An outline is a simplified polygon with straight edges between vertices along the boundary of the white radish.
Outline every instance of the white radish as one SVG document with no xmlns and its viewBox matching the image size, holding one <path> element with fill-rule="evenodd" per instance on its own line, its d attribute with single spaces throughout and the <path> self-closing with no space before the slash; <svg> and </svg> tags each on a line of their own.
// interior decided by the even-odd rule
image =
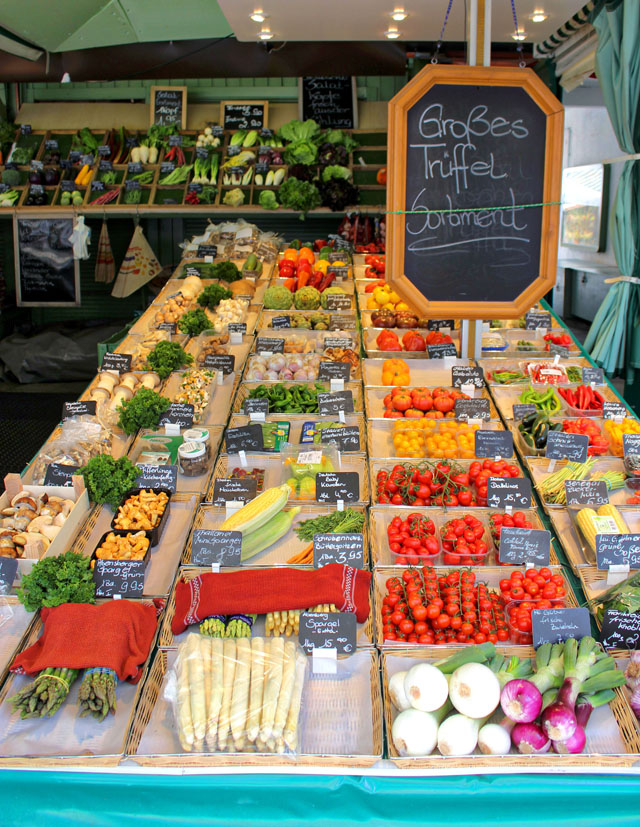
<svg viewBox="0 0 640 827">
<path fill-rule="evenodd" d="M 394 705 L 400 712 L 411 708 L 411 704 L 405 693 L 404 686 L 404 681 L 407 671 L 402 671 L 396 673 L 390 678 L 388 688 L 391 699 Z"/>
<path fill-rule="evenodd" d="M 498 724 L 485 724 L 480 730 L 478 736 L 478 746 L 481 752 L 486 755 L 505 755 L 509 754 L 511 747 L 511 735 L 504 727 Z"/>
<path fill-rule="evenodd" d="M 427 663 L 419 663 L 408 670 L 404 680 L 404 687 L 405 695 L 412 707 L 425 712 L 430 712 L 442 707 L 448 696 L 448 685 L 446 677 L 437 667 Z"/>
<path fill-rule="evenodd" d="M 392 725 L 392 737 L 393 743 L 400 756 L 426 756 L 431 754 L 437 744 L 438 736 L 438 726 L 437 719 L 430 713 L 420 711 L 416 709 L 408 709 L 403 711 L 397 716 Z"/>
<path fill-rule="evenodd" d="M 471 718 L 485 718 L 492 714 L 498 706 L 500 699 L 500 684 L 498 679 L 491 669 L 479 663 L 470 662 L 456 669 L 452 675 L 449 684 L 449 696 L 452 703 L 458 712 Z"/>
<path fill-rule="evenodd" d="M 462 756 L 471 754 L 477 745 L 479 728 L 482 719 L 473 719 L 461 714 L 455 714 L 446 719 L 440 726 L 437 736 L 437 743 L 440 754 L 448 756 Z"/>
</svg>

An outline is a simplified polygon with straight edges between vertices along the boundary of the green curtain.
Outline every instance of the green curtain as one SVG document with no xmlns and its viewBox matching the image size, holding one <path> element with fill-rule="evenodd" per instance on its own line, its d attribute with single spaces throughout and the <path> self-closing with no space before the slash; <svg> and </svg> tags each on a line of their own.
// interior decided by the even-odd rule
<svg viewBox="0 0 640 827">
<path fill-rule="evenodd" d="M 598 35 L 596 58 L 596 72 L 613 128 L 622 151 L 629 154 L 640 152 L 640 0 L 602 0 L 595 9 L 592 21 Z M 638 285 L 618 282 L 611 290 L 597 313 L 584 345 L 595 359 L 610 374 L 626 369 L 626 381 L 632 382 L 635 368 L 640 367 L 640 289 Z M 613 248 L 620 273 L 627 276 L 640 277 L 640 161 L 626 161 L 622 172 L 615 198 L 611 229 Z"/>
</svg>

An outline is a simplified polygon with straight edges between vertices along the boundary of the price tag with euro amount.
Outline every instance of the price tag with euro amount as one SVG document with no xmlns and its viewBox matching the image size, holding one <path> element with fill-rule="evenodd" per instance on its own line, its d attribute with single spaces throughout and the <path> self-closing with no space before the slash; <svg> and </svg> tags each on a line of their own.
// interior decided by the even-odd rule
<svg viewBox="0 0 640 827">
<path fill-rule="evenodd" d="M 590 614 L 586 608 L 564 608 L 556 609 L 532 610 L 532 627 L 533 646 L 537 648 L 544 643 L 561 643 L 571 638 L 580 639 L 591 634 Z"/>
<path fill-rule="evenodd" d="M 313 564 L 315 568 L 320 568 L 330 563 L 337 563 L 359 569 L 364 568 L 364 539 L 362 534 L 356 533 L 335 534 L 331 533 L 316 533 L 313 538 Z"/>
<path fill-rule="evenodd" d="M 566 506 L 573 506 L 581 505 L 586 506 L 599 506 L 609 504 L 609 497 L 607 483 L 603 480 L 565 480 Z"/>
<path fill-rule="evenodd" d="M 300 616 L 298 641 L 308 655 L 317 650 L 336 650 L 338 654 L 352 654 L 356 651 L 357 630 L 356 614 L 341 612 L 302 612 Z"/>
<path fill-rule="evenodd" d="M 191 563 L 195 565 L 208 566 L 214 565 L 227 566 L 241 566 L 242 533 L 237 531 L 194 529 L 191 544 Z"/>
<path fill-rule="evenodd" d="M 605 649 L 637 649 L 640 645 L 640 613 L 633 613 L 611 609 L 606 609 L 603 616 L 600 640 Z"/>
<path fill-rule="evenodd" d="M 588 453 L 589 437 L 585 434 L 574 434 L 551 430 L 548 434 L 545 452 L 545 456 L 550 459 L 559 460 L 566 459 L 570 461 L 583 463 L 586 461 Z"/>
<path fill-rule="evenodd" d="M 611 566 L 627 565 L 632 569 L 640 569 L 640 534 L 620 534 L 596 533 L 596 551 L 597 569 L 606 570 Z"/>
<path fill-rule="evenodd" d="M 500 508 L 525 509 L 531 507 L 531 482 L 527 479 L 522 477 L 514 478 L 490 477 L 487 482 L 487 504 L 489 508 Z"/>
<path fill-rule="evenodd" d="M 498 431 L 486 430 L 477 430 L 474 432 L 475 446 L 475 456 L 478 458 L 496 458 L 498 457 L 506 459 L 513 457 L 513 436 L 510 431 L 496 430 Z"/>
<path fill-rule="evenodd" d="M 550 548 L 551 536 L 549 531 L 542 530 L 503 526 L 500 533 L 499 554 L 499 560 L 501 564 L 516 565 L 523 565 L 548 566 L 550 561 Z"/>
</svg>

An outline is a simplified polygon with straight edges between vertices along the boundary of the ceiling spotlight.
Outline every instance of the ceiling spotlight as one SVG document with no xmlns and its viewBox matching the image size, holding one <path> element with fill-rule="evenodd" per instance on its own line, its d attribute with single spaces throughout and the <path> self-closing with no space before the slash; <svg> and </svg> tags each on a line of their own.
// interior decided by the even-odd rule
<svg viewBox="0 0 640 827">
<path fill-rule="evenodd" d="M 262 10 L 256 9 L 250 16 L 251 20 L 258 23 L 262 23 L 266 20 L 267 16 Z"/>
<path fill-rule="evenodd" d="M 391 14 L 391 18 L 395 21 L 401 22 L 406 19 L 408 15 L 407 15 L 406 11 L 402 8 L 395 8 Z"/>
<path fill-rule="evenodd" d="M 543 22 L 548 18 L 548 14 L 542 9 L 535 9 L 533 13 L 530 15 L 529 19 L 535 23 L 539 23 Z"/>
<path fill-rule="evenodd" d="M 259 39 L 263 41 L 267 41 L 273 39 L 274 35 L 268 27 L 263 27 L 258 35 Z"/>
<path fill-rule="evenodd" d="M 513 40 L 518 41 L 523 41 L 526 39 L 527 35 L 525 31 L 521 29 L 515 31 L 511 36 Z"/>
<path fill-rule="evenodd" d="M 392 40 L 400 38 L 400 33 L 397 27 L 391 27 L 385 31 L 385 35 L 388 39 L 392 39 Z"/>
</svg>

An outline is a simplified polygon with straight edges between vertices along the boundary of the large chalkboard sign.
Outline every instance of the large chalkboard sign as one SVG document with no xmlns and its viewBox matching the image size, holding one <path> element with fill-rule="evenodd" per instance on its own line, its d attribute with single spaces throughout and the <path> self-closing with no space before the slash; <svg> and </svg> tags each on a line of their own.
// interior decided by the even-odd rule
<svg viewBox="0 0 640 827">
<path fill-rule="evenodd" d="M 220 107 L 220 120 L 225 130 L 259 130 L 268 126 L 268 114 L 269 102 L 265 101 L 222 101 Z"/>
<path fill-rule="evenodd" d="M 186 128 L 187 86 L 152 86 L 150 92 L 150 124 L 165 125 L 179 124 L 181 130 Z"/>
<path fill-rule="evenodd" d="M 392 256 L 392 287 L 424 315 L 483 318 L 494 313 L 520 314 L 555 283 L 558 206 L 524 206 L 559 202 L 562 129 L 562 106 L 530 70 L 498 68 L 438 66 L 424 68 L 391 102 L 389 151 L 391 215 L 389 249 Z"/>
<path fill-rule="evenodd" d="M 81 306 L 78 262 L 74 258 L 70 237 L 73 231 L 73 219 L 49 216 L 34 218 L 14 218 L 14 247 L 17 306 Z"/>
<path fill-rule="evenodd" d="M 357 106 L 357 95 L 355 78 L 350 76 L 299 77 L 299 108 L 301 120 L 313 119 L 324 129 L 354 129 L 358 127 Z"/>
</svg>

